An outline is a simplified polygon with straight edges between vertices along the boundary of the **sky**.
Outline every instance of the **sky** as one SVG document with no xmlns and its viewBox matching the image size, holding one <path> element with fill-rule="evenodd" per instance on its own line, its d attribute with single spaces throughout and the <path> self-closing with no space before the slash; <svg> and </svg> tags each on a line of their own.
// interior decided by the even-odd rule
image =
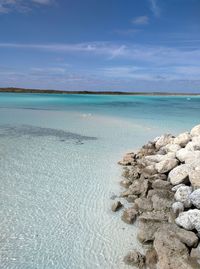
<svg viewBox="0 0 200 269">
<path fill-rule="evenodd" d="M 195 92 L 200 93 L 200 0 L 0 0 L 0 87 L 19 87 L 45 89 L 76 90 L 148 91 L 173 92 Z"/>
</svg>

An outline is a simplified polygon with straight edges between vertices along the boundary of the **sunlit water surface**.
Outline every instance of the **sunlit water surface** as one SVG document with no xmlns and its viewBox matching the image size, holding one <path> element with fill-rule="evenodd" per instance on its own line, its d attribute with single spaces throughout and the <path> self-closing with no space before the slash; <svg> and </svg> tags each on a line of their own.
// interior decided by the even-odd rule
<svg viewBox="0 0 200 269">
<path fill-rule="evenodd" d="M 112 213 L 110 209 L 114 193 L 118 195 L 121 190 L 118 183 L 120 179 L 121 169 L 117 164 L 124 152 L 135 149 L 154 137 L 165 132 L 177 133 L 189 129 L 200 121 L 200 97 L 121 96 L 73 95 L 17 94 L 0 94 L 0 269 L 93 269 L 100 268 L 104 269 L 129 268 L 123 264 L 123 256 L 130 250 L 140 246 L 136 239 L 136 227 L 123 223 L 120 219 L 121 212 Z"/>
</svg>

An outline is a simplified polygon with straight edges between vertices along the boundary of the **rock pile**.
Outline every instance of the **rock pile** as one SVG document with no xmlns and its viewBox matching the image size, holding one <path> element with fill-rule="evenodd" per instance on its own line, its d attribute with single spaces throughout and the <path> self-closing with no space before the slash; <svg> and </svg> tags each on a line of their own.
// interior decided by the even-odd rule
<svg viewBox="0 0 200 269">
<path fill-rule="evenodd" d="M 122 215 L 122 220 L 129 224 L 134 223 L 136 219 L 139 225 L 138 240 L 145 245 L 146 255 L 144 255 L 135 250 L 129 253 L 124 259 L 126 263 L 141 268 L 178 269 L 185 269 L 200 268 L 200 125 L 193 128 L 190 132 L 183 133 L 175 137 L 170 134 L 166 134 L 159 137 L 143 146 L 137 153 L 127 153 L 120 163 L 123 167 L 123 179 L 120 184 L 126 189 L 121 193 L 120 197 L 125 199 L 130 203 L 128 208 L 124 208 Z M 121 203 L 118 209 L 122 207 Z"/>
</svg>

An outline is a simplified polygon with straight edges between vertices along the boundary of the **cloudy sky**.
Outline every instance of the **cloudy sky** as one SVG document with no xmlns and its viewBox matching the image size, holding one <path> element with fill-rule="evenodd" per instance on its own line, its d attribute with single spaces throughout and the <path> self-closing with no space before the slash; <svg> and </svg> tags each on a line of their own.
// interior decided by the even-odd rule
<svg viewBox="0 0 200 269">
<path fill-rule="evenodd" d="M 142 91 L 193 92 L 200 92 L 200 0 L 0 0 L 0 87 L 9 86 L 33 88 L 41 88 L 71 90 L 109 90 Z"/>
</svg>

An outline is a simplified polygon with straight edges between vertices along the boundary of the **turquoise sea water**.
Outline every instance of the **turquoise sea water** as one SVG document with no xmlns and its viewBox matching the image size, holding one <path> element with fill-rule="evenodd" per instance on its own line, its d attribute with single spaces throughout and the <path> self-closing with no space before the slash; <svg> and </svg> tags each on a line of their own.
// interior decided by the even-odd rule
<svg viewBox="0 0 200 269">
<path fill-rule="evenodd" d="M 171 132 L 175 134 L 189 129 L 200 122 L 200 97 L 185 96 L 181 97 L 165 96 L 131 96 L 75 95 L 17 94 L 6 94 L 0 93 L 0 268 L 19 269 L 90 269 L 101 268 L 105 269 L 128 268 L 122 261 L 127 251 L 139 246 L 136 239 L 136 227 L 124 224 L 120 219 L 121 212 L 112 213 L 110 209 L 113 194 L 119 194 L 120 190 L 119 184 L 121 169 L 116 163 L 125 152 L 139 147 L 147 141 L 165 132 Z"/>
</svg>

